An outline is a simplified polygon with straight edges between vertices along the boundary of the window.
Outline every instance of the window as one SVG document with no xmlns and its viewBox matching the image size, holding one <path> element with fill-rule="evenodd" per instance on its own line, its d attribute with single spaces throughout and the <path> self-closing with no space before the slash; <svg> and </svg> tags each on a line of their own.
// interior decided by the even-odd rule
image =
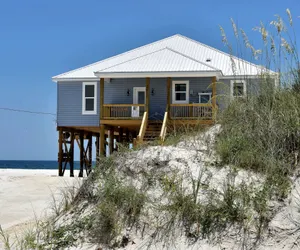
<svg viewBox="0 0 300 250">
<path fill-rule="evenodd" d="M 242 80 L 231 80 L 230 84 L 231 86 L 231 96 L 234 97 L 242 97 L 246 96 L 246 81 Z"/>
<path fill-rule="evenodd" d="M 173 81 L 173 86 L 172 90 L 173 94 L 173 103 L 189 103 L 189 82 L 187 81 Z"/>
<path fill-rule="evenodd" d="M 97 98 L 96 100 L 97 94 L 97 83 L 95 82 L 83 82 L 82 89 L 82 114 L 97 114 Z"/>
<path fill-rule="evenodd" d="M 199 97 L 199 103 L 209 103 L 211 99 L 212 93 L 198 93 Z"/>
</svg>

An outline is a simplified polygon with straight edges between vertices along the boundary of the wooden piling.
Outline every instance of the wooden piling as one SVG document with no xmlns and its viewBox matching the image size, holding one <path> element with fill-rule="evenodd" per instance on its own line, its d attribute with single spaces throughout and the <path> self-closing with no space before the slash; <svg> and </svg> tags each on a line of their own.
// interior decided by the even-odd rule
<svg viewBox="0 0 300 250">
<path fill-rule="evenodd" d="M 59 176 L 63 176 L 63 165 L 62 167 L 63 163 L 62 164 L 63 157 L 63 150 L 62 145 L 63 147 L 62 143 L 63 139 L 63 133 L 62 129 L 59 129 L 59 140 L 58 144 L 59 148 L 58 159 L 58 172 Z"/>
<path fill-rule="evenodd" d="M 87 171 L 87 175 L 89 175 L 92 170 L 92 137 L 93 139 L 92 134 L 90 134 L 88 140 L 89 140 L 88 143 L 88 162 Z"/>
<path fill-rule="evenodd" d="M 100 157 L 105 155 L 105 143 L 106 145 L 105 140 L 105 127 L 104 125 L 100 125 Z"/>
<path fill-rule="evenodd" d="M 114 128 L 112 127 L 109 131 L 109 150 L 110 156 L 113 152 L 114 148 Z"/>
<path fill-rule="evenodd" d="M 99 157 L 99 153 L 100 147 L 99 149 L 100 143 L 100 135 L 99 133 L 96 137 L 96 146 L 95 144 L 96 150 L 96 162 L 98 162 Z"/>
<path fill-rule="evenodd" d="M 83 177 L 84 163 L 84 157 L 85 159 L 84 154 L 84 134 L 81 130 L 80 135 L 80 168 L 79 177 Z"/>
<path fill-rule="evenodd" d="M 69 152 L 70 156 L 70 177 L 74 177 L 74 146 L 75 134 L 73 130 L 71 131 L 70 146 Z"/>
<path fill-rule="evenodd" d="M 123 141 L 123 129 L 121 126 L 119 129 L 119 138 L 118 140 L 121 144 Z"/>
</svg>

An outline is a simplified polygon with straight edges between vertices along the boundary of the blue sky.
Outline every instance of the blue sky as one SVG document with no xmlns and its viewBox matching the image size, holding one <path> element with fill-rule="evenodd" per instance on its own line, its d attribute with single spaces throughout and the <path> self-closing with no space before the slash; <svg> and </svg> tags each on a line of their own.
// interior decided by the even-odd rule
<svg viewBox="0 0 300 250">
<path fill-rule="evenodd" d="M 231 31 L 231 16 L 248 34 L 252 42 L 258 37 L 251 30 L 254 26 L 258 25 L 260 20 L 267 24 L 277 14 L 285 15 L 285 8 L 290 8 L 295 20 L 300 14 L 300 0 L 244 0 L 184 1 L 170 0 L 133 1 L 129 0 L 101 1 L 54 0 L 48 1 L 34 0 L 18 1 L 1 1 L 0 12 L 0 108 L 4 107 L 56 113 L 56 84 L 51 81 L 51 77 L 58 74 L 105 58 L 177 33 L 187 36 L 222 50 L 226 50 L 222 44 L 218 24 L 222 25 L 226 30 Z M 57 137 L 55 117 L 23 113 L 18 113 L 0 110 L 0 160 L 57 160 Z"/>
</svg>

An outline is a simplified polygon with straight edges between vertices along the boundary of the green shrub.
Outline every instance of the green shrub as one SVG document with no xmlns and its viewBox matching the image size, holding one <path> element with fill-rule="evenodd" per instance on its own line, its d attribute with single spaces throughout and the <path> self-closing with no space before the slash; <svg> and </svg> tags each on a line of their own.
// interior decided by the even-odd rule
<svg viewBox="0 0 300 250">
<path fill-rule="evenodd" d="M 98 172 L 97 180 L 100 184 L 96 195 L 96 199 L 99 203 L 96 210 L 92 213 L 91 219 L 93 222 L 89 231 L 89 233 L 94 242 L 105 244 L 109 246 L 117 246 L 121 244 L 118 241 L 118 237 L 124 228 L 131 227 L 138 225 L 141 213 L 147 198 L 146 194 L 131 184 L 128 184 L 116 174 L 115 167 L 113 159 L 104 161 L 107 165 L 101 167 L 106 171 Z"/>
<path fill-rule="evenodd" d="M 105 184 L 102 191 L 103 199 L 105 202 L 107 201 L 113 204 L 117 207 L 120 212 L 126 216 L 126 220 L 129 225 L 135 222 L 137 218 L 140 214 L 144 204 L 146 200 L 146 195 L 131 185 L 126 185 L 122 184 L 119 180 L 111 178 L 114 180 L 108 180 Z"/>
<path fill-rule="evenodd" d="M 298 136 L 300 127 L 299 117 L 300 111 L 300 94 L 290 89 L 268 89 L 268 91 L 264 90 L 258 95 L 249 96 L 245 99 L 241 100 L 234 100 L 221 115 L 220 122 L 222 125 L 222 131 L 218 137 L 216 148 L 222 160 L 226 164 L 230 164 L 257 172 L 265 174 L 268 180 L 273 180 L 268 184 L 272 184 L 279 196 L 286 196 L 289 182 L 288 177 L 296 166 L 293 165 L 300 149 L 300 137 Z"/>
<path fill-rule="evenodd" d="M 227 226 L 235 224 L 243 227 L 248 217 L 249 210 L 253 204 L 251 198 L 252 191 L 244 184 L 235 187 L 234 183 L 229 181 L 229 177 L 222 193 L 220 193 L 214 190 L 207 190 L 208 196 L 205 202 L 194 199 L 198 195 L 198 191 L 196 195 L 191 189 L 183 188 L 182 181 L 183 179 L 178 176 L 174 176 L 171 178 L 163 178 L 161 182 L 165 194 L 163 195 L 168 198 L 168 203 L 160 206 L 160 211 L 169 214 L 169 220 L 165 227 L 162 230 L 164 236 L 171 235 L 178 225 L 183 226 L 185 232 L 188 237 L 196 239 L 200 237 L 204 238 L 208 238 L 221 232 L 226 229 Z"/>
<path fill-rule="evenodd" d="M 93 214 L 91 218 L 93 222 L 93 223 L 89 231 L 90 236 L 93 238 L 93 241 L 97 241 L 97 243 L 101 243 L 105 244 L 110 245 L 115 238 L 119 235 L 121 229 L 120 225 L 119 218 L 115 204 L 105 201 L 98 206 L 98 208 Z"/>
</svg>

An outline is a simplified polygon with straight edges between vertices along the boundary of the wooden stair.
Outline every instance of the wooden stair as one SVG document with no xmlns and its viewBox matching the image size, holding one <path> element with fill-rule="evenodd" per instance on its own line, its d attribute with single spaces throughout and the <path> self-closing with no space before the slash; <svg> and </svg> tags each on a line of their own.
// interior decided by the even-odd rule
<svg viewBox="0 0 300 250">
<path fill-rule="evenodd" d="M 144 139 L 142 140 L 147 141 L 153 141 L 159 139 L 159 137 L 161 132 L 162 122 L 160 121 L 148 121 L 147 127 L 145 132 Z"/>
</svg>

